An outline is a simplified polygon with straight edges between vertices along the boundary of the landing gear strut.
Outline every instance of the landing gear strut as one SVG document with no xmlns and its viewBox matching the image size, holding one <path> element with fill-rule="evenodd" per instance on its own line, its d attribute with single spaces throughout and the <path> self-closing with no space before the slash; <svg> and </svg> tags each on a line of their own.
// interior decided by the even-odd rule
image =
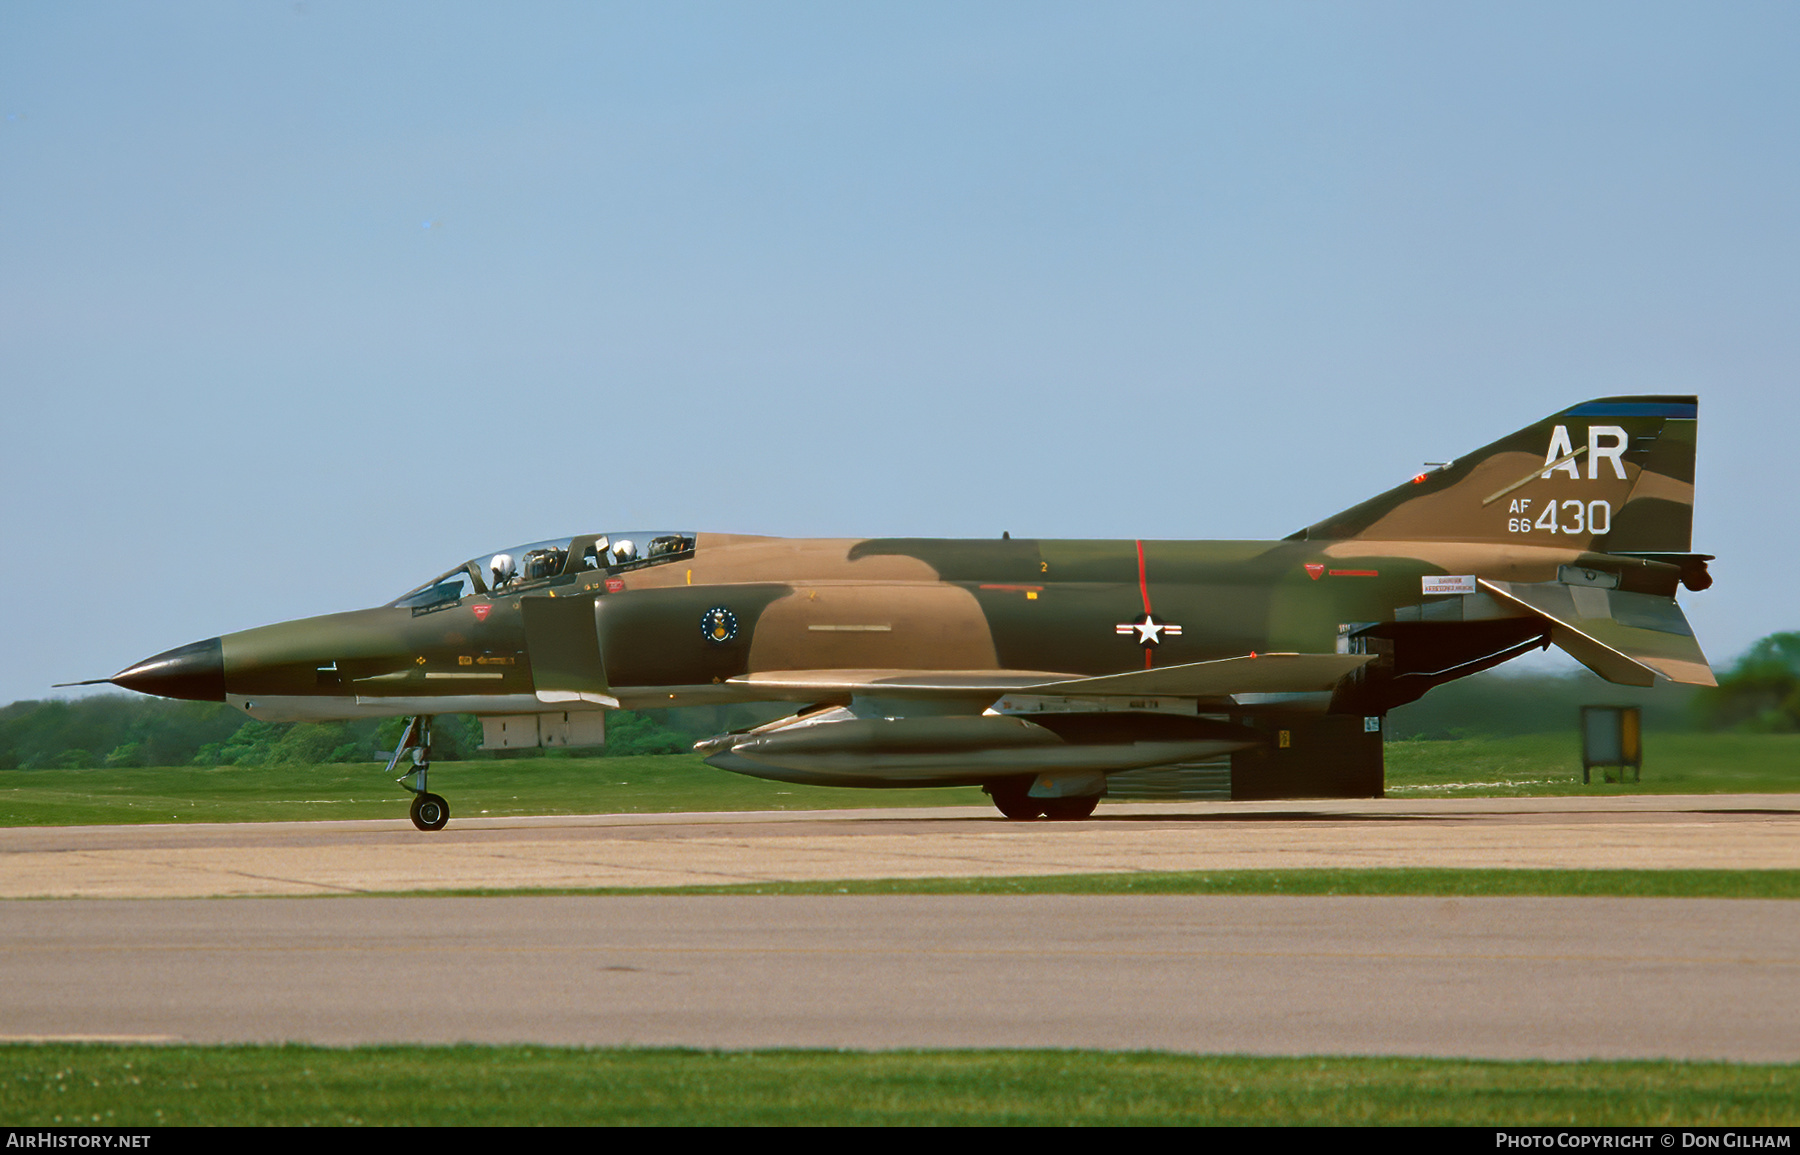
<svg viewBox="0 0 1800 1155">
<path fill-rule="evenodd" d="M 447 822 L 451 812 L 445 799 L 427 791 L 427 774 L 429 766 L 431 716 L 421 715 L 410 719 L 388 764 L 387 771 L 390 775 L 409 753 L 412 765 L 395 780 L 415 794 L 409 815 L 415 827 L 422 831 L 440 830 Z"/>
</svg>

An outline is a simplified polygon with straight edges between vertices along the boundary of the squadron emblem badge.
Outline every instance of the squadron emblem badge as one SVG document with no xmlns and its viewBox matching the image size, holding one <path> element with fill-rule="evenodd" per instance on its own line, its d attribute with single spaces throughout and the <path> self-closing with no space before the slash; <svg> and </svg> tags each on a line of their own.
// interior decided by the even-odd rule
<svg viewBox="0 0 1800 1155">
<path fill-rule="evenodd" d="M 738 631 L 738 621 L 734 614 L 726 607 L 714 607 L 703 614 L 701 625 L 703 636 L 711 643 L 722 645 L 734 640 Z"/>
</svg>

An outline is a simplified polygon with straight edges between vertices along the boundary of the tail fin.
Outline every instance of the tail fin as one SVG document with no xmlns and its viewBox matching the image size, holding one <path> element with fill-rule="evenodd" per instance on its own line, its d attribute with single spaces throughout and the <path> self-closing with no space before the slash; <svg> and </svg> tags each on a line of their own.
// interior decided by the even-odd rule
<svg viewBox="0 0 1800 1155">
<path fill-rule="evenodd" d="M 1435 540 L 1552 545 L 1596 552 L 1685 555 L 1690 552 L 1697 399 L 1691 396 L 1638 396 L 1596 399 L 1565 410 L 1292 535 L 1291 540 Z"/>
</svg>

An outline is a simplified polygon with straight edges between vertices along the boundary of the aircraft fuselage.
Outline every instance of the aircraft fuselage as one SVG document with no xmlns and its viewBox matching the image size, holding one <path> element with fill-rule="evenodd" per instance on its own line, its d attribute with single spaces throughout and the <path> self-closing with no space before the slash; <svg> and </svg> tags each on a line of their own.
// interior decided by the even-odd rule
<svg viewBox="0 0 1800 1155">
<path fill-rule="evenodd" d="M 1532 621 L 1470 586 L 1428 595 L 1427 579 L 1468 575 L 1520 583 L 1554 582 L 1569 567 L 1617 576 L 1619 590 L 1672 597 L 1680 577 L 1675 565 L 1546 546 L 1408 542 L 789 539 L 700 534 L 690 557 L 611 575 L 602 570 L 564 573 L 515 591 L 478 593 L 422 607 L 389 606 L 298 620 L 225 635 L 218 640 L 216 678 L 176 687 L 155 670 L 116 678 L 131 688 L 229 701 L 252 716 L 273 720 L 371 717 L 429 712 L 510 713 L 546 708 L 538 693 L 585 693 L 637 708 L 737 701 L 810 699 L 804 688 L 772 691 L 745 679 L 789 671 L 1026 671 L 1090 677 L 1261 652 L 1329 653 L 1373 628 L 1400 622 Z"/>
<path fill-rule="evenodd" d="M 1436 686 L 1554 643 L 1612 682 L 1713 684 L 1711 671 L 1675 598 L 1678 587 L 1707 588 L 1706 555 L 1690 553 L 1697 404 L 1691 396 L 1599 398 L 1559 412 L 1278 541 L 951 539 L 790 539 L 674 531 L 591 534 L 534 543 L 467 561 L 384 606 L 231 633 L 147 659 L 108 680 L 147 693 L 227 702 L 247 715 L 271 720 L 414 716 L 394 760 L 410 750 L 419 769 L 414 821 L 436 830 L 448 808 L 422 787 L 431 714 L 481 714 L 488 745 L 584 744 L 601 740 L 605 710 L 754 702 L 794 702 L 792 716 L 699 743 L 713 766 L 766 777 L 870 786 L 980 781 L 1010 817 L 1086 815 L 1113 773 L 1263 748 L 1287 749 L 1290 730 L 1268 722 L 1276 713 L 1321 715 L 1313 750 L 1375 741 L 1346 790 L 1379 792 L 1381 715 Z M 1277 767 L 1253 789 L 1314 789 L 1320 779 L 1278 781 Z"/>
</svg>

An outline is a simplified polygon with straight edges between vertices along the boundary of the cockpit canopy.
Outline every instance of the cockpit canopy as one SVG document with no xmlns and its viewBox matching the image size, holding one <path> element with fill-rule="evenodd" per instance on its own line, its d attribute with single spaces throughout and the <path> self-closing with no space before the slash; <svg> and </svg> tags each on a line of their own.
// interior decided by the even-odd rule
<svg viewBox="0 0 1800 1155">
<path fill-rule="evenodd" d="M 471 594 L 502 595 L 575 583 L 584 575 L 610 575 L 693 557 L 696 536 L 693 532 L 641 531 L 587 535 L 536 542 L 476 557 L 414 589 L 388 604 L 417 611 L 452 604 Z"/>
</svg>

